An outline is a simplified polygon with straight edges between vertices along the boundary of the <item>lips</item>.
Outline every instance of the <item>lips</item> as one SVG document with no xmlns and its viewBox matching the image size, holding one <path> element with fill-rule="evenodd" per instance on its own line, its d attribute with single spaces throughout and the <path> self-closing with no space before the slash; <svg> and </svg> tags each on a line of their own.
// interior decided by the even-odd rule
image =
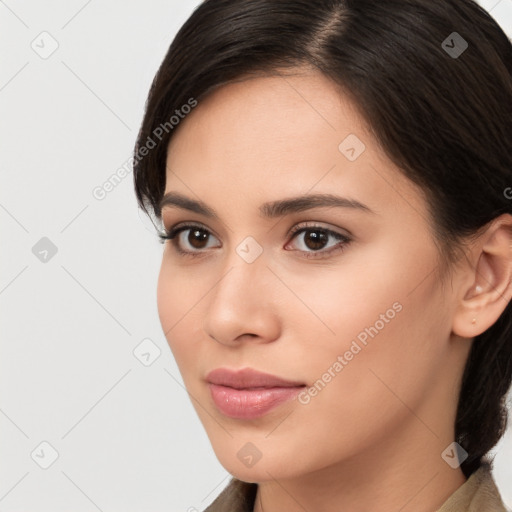
<svg viewBox="0 0 512 512">
<path fill-rule="evenodd" d="M 212 371 L 207 375 L 206 380 L 213 384 L 239 389 L 266 388 L 280 387 L 278 388 L 305 386 L 304 382 L 288 381 L 273 375 L 261 372 L 248 368 L 237 371 L 221 368 Z"/>
<path fill-rule="evenodd" d="M 221 413 L 229 417 L 239 419 L 250 419 L 259 417 L 266 414 L 276 407 L 296 397 L 305 384 L 297 381 L 289 381 L 273 375 L 256 371 L 250 368 L 237 371 L 221 368 L 209 372 L 206 378 L 213 402 Z"/>
</svg>

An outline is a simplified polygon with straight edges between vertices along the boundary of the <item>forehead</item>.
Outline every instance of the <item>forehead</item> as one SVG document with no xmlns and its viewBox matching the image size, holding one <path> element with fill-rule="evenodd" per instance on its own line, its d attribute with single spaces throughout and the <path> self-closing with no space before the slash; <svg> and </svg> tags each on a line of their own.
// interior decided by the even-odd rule
<svg viewBox="0 0 512 512">
<path fill-rule="evenodd" d="M 233 204 L 258 198 L 260 202 L 308 192 L 333 192 L 361 199 L 373 209 L 382 209 L 377 203 L 387 202 L 389 207 L 398 207 L 397 194 L 406 199 L 404 207 L 411 208 L 410 201 L 416 203 L 420 199 L 414 185 L 400 173 L 384 153 L 357 109 L 339 87 L 319 73 L 305 71 L 295 74 L 251 78 L 224 85 L 205 98 L 180 124 L 169 145 L 166 176 L 166 192 L 176 190 L 206 200 L 214 193 Z"/>
<path fill-rule="evenodd" d="M 358 134 L 360 138 L 369 139 L 370 132 L 363 119 L 349 100 L 334 83 L 318 72 L 304 71 L 268 76 L 248 77 L 222 86 L 202 99 L 197 107 L 183 120 L 170 143 L 169 154 L 172 159 L 175 147 L 187 141 L 191 124 L 194 130 L 194 138 L 201 137 L 204 149 L 216 146 L 220 139 L 225 143 L 225 137 L 230 136 L 234 144 L 224 144 L 224 153 L 246 151 L 252 154 L 261 153 L 304 145 L 305 139 L 320 136 L 326 137 L 324 149 L 328 149 L 328 143 L 335 142 L 347 131 Z M 240 147 L 240 142 L 246 142 L 247 146 Z M 333 149 L 337 150 L 337 143 Z"/>
</svg>

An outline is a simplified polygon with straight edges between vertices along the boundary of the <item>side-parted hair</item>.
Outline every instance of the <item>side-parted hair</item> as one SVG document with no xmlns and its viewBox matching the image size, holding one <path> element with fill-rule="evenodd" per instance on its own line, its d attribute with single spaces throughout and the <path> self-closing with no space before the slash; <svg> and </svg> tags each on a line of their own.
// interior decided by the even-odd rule
<svg viewBox="0 0 512 512">
<path fill-rule="evenodd" d="M 512 43 L 493 18 L 473 0 L 207 0 L 200 4 L 176 35 L 152 83 L 134 154 L 134 183 L 138 205 L 161 220 L 160 202 L 165 191 L 167 147 L 184 116 L 212 91 L 232 81 L 260 73 L 276 75 L 306 67 L 316 69 L 337 84 L 347 94 L 371 129 L 372 134 L 401 172 L 423 191 L 429 208 L 433 235 L 440 248 L 440 268 L 447 268 L 461 257 L 464 241 L 479 234 L 496 216 L 512 212 Z M 475 339 L 463 374 L 455 425 L 455 439 L 469 454 L 461 467 L 467 478 L 482 465 L 484 457 L 504 434 L 507 422 L 506 396 L 512 381 L 512 307 L 510 302 L 496 323 Z"/>
</svg>

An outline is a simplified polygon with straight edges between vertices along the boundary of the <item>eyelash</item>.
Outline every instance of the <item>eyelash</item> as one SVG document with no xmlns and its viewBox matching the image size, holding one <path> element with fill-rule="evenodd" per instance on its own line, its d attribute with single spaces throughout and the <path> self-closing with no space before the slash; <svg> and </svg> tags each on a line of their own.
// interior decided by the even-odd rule
<svg viewBox="0 0 512 512">
<path fill-rule="evenodd" d="M 292 236 L 292 239 L 301 233 L 312 231 L 320 232 L 337 239 L 340 242 L 328 250 L 308 251 L 301 251 L 304 257 L 308 259 L 329 257 L 336 253 L 344 251 L 352 240 L 348 236 L 320 226 L 310 223 L 304 223 L 294 227 L 289 231 L 288 236 Z M 205 250 L 191 251 L 182 250 L 175 239 L 181 232 L 194 229 L 199 229 L 211 235 L 210 231 L 200 224 L 186 224 L 184 225 L 178 225 L 168 230 L 164 228 L 164 233 L 159 233 L 158 236 L 160 243 L 164 244 L 166 240 L 171 240 L 174 248 L 181 256 L 194 258 L 204 256 Z"/>
</svg>

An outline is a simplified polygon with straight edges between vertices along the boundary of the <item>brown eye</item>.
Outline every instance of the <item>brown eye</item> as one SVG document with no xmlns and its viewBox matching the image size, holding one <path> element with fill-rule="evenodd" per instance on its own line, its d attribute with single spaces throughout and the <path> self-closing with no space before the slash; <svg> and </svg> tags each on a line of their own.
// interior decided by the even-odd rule
<svg viewBox="0 0 512 512">
<path fill-rule="evenodd" d="M 311 229 L 304 231 L 304 243 L 309 249 L 314 250 L 318 250 L 324 248 L 328 241 L 329 237 L 325 232 L 320 230 Z"/>
<path fill-rule="evenodd" d="M 344 250 L 352 240 L 349 236 L 343 234 L 329 229 L 318 226 L 306 226 L 302 225 L 295 228 L 292 232 L 292 241 L 287 244 L 286 248 L 292 244 L 295 244 L 295 250 L 302 252 L 304 257 L 309 258 L 324 258 L 332 256 L 336 253 Z"/>
<path fill-rule="evenodd" d="M 189 229 L 189 234 L 187 238 L 187 242 L 193 247 L 197 249 L 205 249 L 204 243 L 207 242 L 209 234 L 206 230 L 202 229 Z"/>
<path fill-rule="evenodd" d="M 199 225 L 191 224 L 187 225 L 182 225 L 174 228 L 169 231 L 166 228 L 165 233 L 159 233 L 160 241 L 163 243 L 168 240 L 170 241 L 178 253 L 191 256 L 202 255 L 204 249 L 208 249 L 214 247 L 220 247 L 220 241 L 218 245 L 213 245 L 210 243 L 210 239 L 216 239 L 209 230 Z"/>
</svg>

